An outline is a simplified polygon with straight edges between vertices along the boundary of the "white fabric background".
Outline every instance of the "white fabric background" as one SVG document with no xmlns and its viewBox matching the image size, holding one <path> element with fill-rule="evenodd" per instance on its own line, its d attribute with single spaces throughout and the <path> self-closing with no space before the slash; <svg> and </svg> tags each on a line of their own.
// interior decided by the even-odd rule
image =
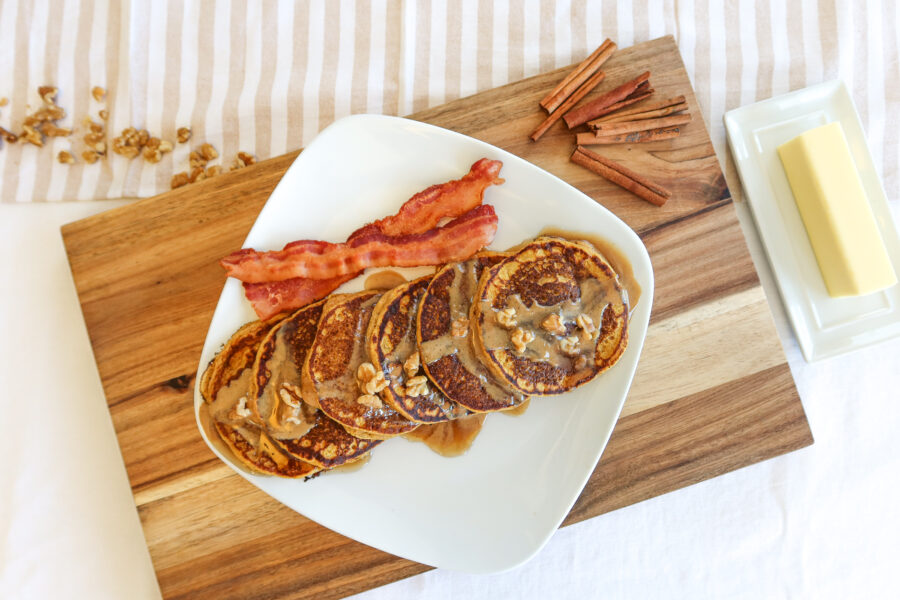
<svg viewBox="0 0 900 600">
<path fill-rule="evenodd" d="M 900 197 L 899 3 L 893 1 L 703 2 L 479 2 L 303 3 L 92 3 L 0 0 L 0 31 L 16 31 L 14 41 L 0 45 L 0 96 L 30 93 L 52 73 L 63 90 L 77 90 L 84 67 L 106 75 L 117 63 L 115 85 L 108 82 L 122 128 L 140 115 L 164 128 L 184 124 L 185 117 L 225 154 L 248 149 L 263 157 L 300 146 L 335 117 L 365 111 L 401 114 L 575 61 L 609 35 L 623 46 L 667 33 L 675 34 L 734 194 L 740 191 L 726 149 L 721 117 L 725 109 L 839 76 L 851 87 L 897 222 Z M 894 570 L 900 559 L 900 445 L 896 433 L 900 427 L 900 340 L 813 365 L 802 362 L 744 204 L 737 206 L 816 440 L 815 446 L 560 530 L 537 558 L 505 574 L 478 577 L 435 571 L 359 595 L 364 598 L 541 598 L 554 597 L 653 598 L 881 598 L 895 596 Z M 155 598 L 159 595 L 128 489 L 58 231 L 59 225 L 115 205 L 108 203 L 0 205 L 0 422 L 6 424 L 0 443 L 0 593 L 2 598 Z M 172 163 L 147 170 L 131 165 L 75 174 L 35 151 L 0 146 L 0 202 L 28 202 L 63 199 L 67 190 L 84 199 L 151 193 L 165 189 Z M 276 28 L 293 46 L 278 48 L 273 75 L 245 73 L 241 85 L 232 85 L 233 23 L 253 23 L 255 11 L 276 15 Z M 150 49 L 179 36 L 167 25 L 176 15 L 184 41 L 194 39 L 211 18 L 216 58 L 211 59 L 182 45 L 176 117 L 164 122 L 167 75 Z M 42 30 L 62 31 L 89 7 L 89 40 L 74 36 L 88 54 L 65 52 L 65 38 L 49 52 Z M 268 104 L 251 92 L 263 81 L 273 89 Z M 209 85 L 209 97 L 202 106 L 190 90 Z M 8 125 L 17 107 L 0 108 L 0 125 Z M 264 52 L 244 43 L 246 65 Z M 357 17 L 369 7 L 369 28 Z M 368 48 L 366 61 L 357 60 L 359 48 Z"/>
</svg>

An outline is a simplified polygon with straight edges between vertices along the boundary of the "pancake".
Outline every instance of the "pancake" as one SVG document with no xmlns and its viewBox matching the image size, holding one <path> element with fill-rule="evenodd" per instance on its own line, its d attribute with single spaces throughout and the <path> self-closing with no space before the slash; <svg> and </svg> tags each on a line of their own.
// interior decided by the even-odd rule
<svg viewBox="0 0 900 600">
<path fill-rule="evenodd" d="M 420 358 L 427 376 L 446 397 L 474 412 L 484 412 L 510 409 L 522 404 L 527 397 L 520 391 L 495 378 L 478 357 L 472 345 L 472 337 L 468 323 L 472 301 L 480 278 L 484 270 L 501 262 L 512 253 L 483 252 L 466 261 L 448 264 L 435 273 L 424 294 L 417 317 L 417 345 Z"/>
<path fill-rule="evenodd" d="M 513 256 L 490 270 L 481 280 L 473 302 L 471 323 L 475 350 L 494 375 L 524 393 L 544 395 L 564 393 L 589 381 L 616 363 L 627 345 L 628 304 L 615 271 L 592 246 L 560 238 L 540 237 L 525 246 Z"/>
<path fill-rule="evenodd" d="M 247 407 L 252 413 L 251 418 L 267 430 L 268 434 L 279 447 L 293 457 L 327 469 L 360 459 L 381 442 L 356 438 L 328 418 L 318 409 L 304 402 L 301 393 L 301 371 L 315 336 L 325 300 L 303 307 L 271 329 L 260 344 L 254 363 L 249 383 Z"/>
<path fill-rule="evenodd" d="M 358 376 L 363 364 L 368 362 L 365 346 L 365 335 L 372 311 L 382 293 L 374 291 L 366 291 L 354 294 L 333 295 L 324 305 L 316 334 L 303 367 L 301 389 L 305 401 L 320 408 L 327 416 L 341 424 L 354 436 L 372 439 L 384 439 L 412 431 L 418 424 L 407 419 L 373 393 L 363 393 Z"/>
<path fill-rule="evenodd" d="M 429 382 L 421 367 L 416 342 L 416 320 L 420 300 L 433 276 L 429 275 L 397 286 L 385 292 L 374 307 L 366 335 L 366 350 L 371 364 L 376 371 L 380 371 L 387 385 L 380 393 L 381 398 L 407 419 L 421 423 L 439 423 L 470 414 L 465 408 L 451 401 Z"/>
<path fill-rule="evenodd" d="M 270 330 L 281 322 L 283 317 L 249 323 L 238 330 L 211 362 L 201 378 L 200 391 L 206 403 L 201 412 L 208 433 L 216 432 L 223 443 L 220 447 L 232 455 L 233 462 L 251 472 L 291 478 L 308 477 L 321 470 L 318 466 L 292 457 L 276 446 L 262 428 L 250 418 L 252 414 L 246 404 L 253 364 L 259 345 Z"/>
</svg>

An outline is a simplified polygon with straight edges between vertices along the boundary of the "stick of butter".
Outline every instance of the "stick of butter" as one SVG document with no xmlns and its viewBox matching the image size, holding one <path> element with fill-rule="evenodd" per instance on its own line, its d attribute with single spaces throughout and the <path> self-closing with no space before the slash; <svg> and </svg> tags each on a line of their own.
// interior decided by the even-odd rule
<svg viewBox="0 0 900 600">
<path fill-rule="evenodd" d="M 778 147 L 778 153 L 788 178 L 798 208 L 807 232 L 829 295 L 835 297 L 865 295 L 897 284 L 897 278 L 864 190 L 840 124 L 834 122 L 808 131 Z"/>
</svg>

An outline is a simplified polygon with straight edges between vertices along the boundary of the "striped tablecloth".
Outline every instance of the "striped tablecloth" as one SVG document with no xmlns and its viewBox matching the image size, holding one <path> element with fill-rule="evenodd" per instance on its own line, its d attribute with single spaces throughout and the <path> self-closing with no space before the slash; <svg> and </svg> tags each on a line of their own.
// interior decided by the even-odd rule
<svg viewBox="0 0 900 600">
<path fill-rule="evenodd" d="M 726 156 L 721 116 L 725 110 L 825 80 L 842 77 L 852 91 L 890 199 L 900 196 L 900 136 L 891 134 L 900 128 L 899 4 L 892 0 L 697 1 L 635 0 L 608 2 L 534 0 L 247 2 L 233 0 L 117 2 L 113 0 L 0 0 L 0 96 L 10 100 L 0 111 L 0 126 L 19 132 L 24 116 L 40 104 L 37 86 L 56 85 L 60 91 L 58 102 L 69 114 L 61 124 L 79 129 L 69 138 L 50 138 L 45 147 L 0 143 L 0 199 L 4 202 L 56 201 L 148 196 L 168 190 L 173 173 L 187 169 L 189 150 L 203 142 L 212 143 L 226 168 L 239 150 L 263 159 L 302 147 L 336 118 L 362 112 L 402 115 L 578 61 L 609 36 L 623 46 L 674 33 L 721 159 Z M 155 164 L 112 154 L 94 165 L 81 160 L 84 115 L 95 118 L 103 107 L 109 110 L 108 139 L 131 125 L 173 142 L 177 127 L 191 126 L 194 138 Z M 92 86 L 104 87 L 109 95 L 101 104 L 90 97 Z M 77 164 L 59 164 L 56 154 L 71 149 Z"/>
<path fill-rule="evenodd" d="M 194 138 L 154 165 L 113 155 L 95 164 L 60 165 L 54 158 L 61 148 L 80 154 L 82 133 L 52 140 L 46 148 L 0 142 L 0 204 L 0 243 L 7 260 L 0 262 L 1 281 L 17 292 L 0 295 L 0 366 L 16 376 L 3 380 L 0 420 L 41 411 L 50 427 L 67 433 L 71 423 L 86 423 L 76 445 L 64 447 L 65 435 L 34 439 L 13 426 L 0 443 L 0 597 L 154 598 L 158 595 L 106 411 L 58 233 L 58 226 L 114 203 L 14 206 L 19 203 L 148 196 L 168 189 L 172 173 L 186 169 L 190 149 L 209 141 L 227 164 L 241 150 L 263 159 L 301 147 L 337 117 L 363 112 L 403 115 L 580 60 L 608 36 L 622 47 L 668 34 L 675 35 L 734 194 L 740 189 L 727 153 L 721 117 L 725 110 L 840 76 L 851 89 L 896 218 L 900 213 L 900 45 L 900 3 L 895 0 L 729 0 L 653 0 L 593 1 L 507 0 L 328 2 L 152 1 L 0 0 L 0 99 L 0 126 L 19 131 L 24 116 L 39 105 L 37 86 L 55 84 L 69 124 L 80 129 L 83 116 L 108 108 L 110 134 L 135 125 L 172 141 L 178 127 L 191 126 Z M 484 577 L 434 571 L 361 594 L 368 600 L 395 598 L 843 598 L 892 596 L 899 534 L 900 454 L 897 443 L 900 339 L 814 366 L 804 363 L 789 328 L 752 225 L 745 228 L 817 443 L 813 447 L 559 530 L 536 559 L 511 572 Z M 45 360 L 51 375 L 37 385 L 21 378 L 41 369 L 28 360 L 28 352 Z M 93 85 L 109 90 L 104 105 L 91 98 Z M 737 212 L 748 224 L 745 204 Z"/>
</svg>

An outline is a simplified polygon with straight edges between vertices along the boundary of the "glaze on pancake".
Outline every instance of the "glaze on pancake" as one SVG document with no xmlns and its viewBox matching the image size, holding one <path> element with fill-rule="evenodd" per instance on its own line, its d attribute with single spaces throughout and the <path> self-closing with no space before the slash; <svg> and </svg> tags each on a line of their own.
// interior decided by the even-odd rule
<svg viewBox="0 0 900 600">
<path fill-rule="evenodd" d="M 252 472 L 268 474 L 291 478 L 307 477 L 319 471 L 319 467 L 307 462 L 293 458 L 276 446 L 261 427 L 251 419 L 251 412 L 247 406 L 247 395 L 252 374 L 252 366 L 260 343 L 273 327 L 277 327 L 283 316 L 264 322 L 257 321 L 246 325 L 238 330 L 211 362 L 201 378 L 200 391 L 206 403 L 205 410 L 208 431 L 215 431 L 234 458 L 234 462 Z"/>
<path fill-rule="evenodd" d="M 420 359 L 429 378 L 447 397 L 474 412 L 484 412 L 510 409 L 521 404 L 527 398 L 522 392 L 495 378 L 478 357 L 472 345 L 471 329 L 468 325 L 472 300 L 483 272 L 508 257 L 511 253 L 483 252 L 466 261 L 448 264 L 436 272 L 423 297 L 417 317 L 417 342 Z"/>
<path fill-rule="evenodd" d="M 525 246 L 512 257 L 487 272 L 480 282 L 472 308 L 473 342 L 478 355 L 496 376 L 524 393 L 542 395 L 563 393 L 585 383 L 616 363 L 627 345 L 628 306 L 616 274 L 600 254 L 589 245 L 554 237 L 540 237 Z"/>
<path fill-rule="evenodd" d="M 362 392 L 357 374 L 361 364 L 369 362 L 365 347 L 365 335 L 372 311 L 381 294 L 375 291 L 367 291 L 359 293 L 333 296 L 324 305 L 315 337 L 303 368 L 301 389 L 305 401 L 318 406 L 329 417 L 341 424 L 354 436 L 372 439 L 383 439 L 412 431 L 418 424 L 405 418 L 375 395 Z"/>
<path fill-rule="evenodd" d="M 325 302 L 322 300 L 302 308 L 270 330 L 259 346 L 250 379 L 247 405 L 256 421 L 264 427 L 274 442 L 284 451 L 294 457 L 327 469 L 360 459 L 380 442 L 356 438 L 328 418 L 318 409 L 302 401 L 301 393 L 301 371 L 315 336 Z"/>
<path fill-rule="evenodd" d="M 366 335 L 366 348 L 369 359 L 374 368 L 382 373 L 387 385 L 380 393 L 381 398 L 409 420 L 424 423 L 439 423 L 467 415 L 468 411 L 458 404 L 449 400 L 429 381 L 421 366 L 416 343 L 416 321 L 420 300 L 432 277 L 430 275 L 395 287 L 385 293 L 374 307 Z"/>
</svg>

